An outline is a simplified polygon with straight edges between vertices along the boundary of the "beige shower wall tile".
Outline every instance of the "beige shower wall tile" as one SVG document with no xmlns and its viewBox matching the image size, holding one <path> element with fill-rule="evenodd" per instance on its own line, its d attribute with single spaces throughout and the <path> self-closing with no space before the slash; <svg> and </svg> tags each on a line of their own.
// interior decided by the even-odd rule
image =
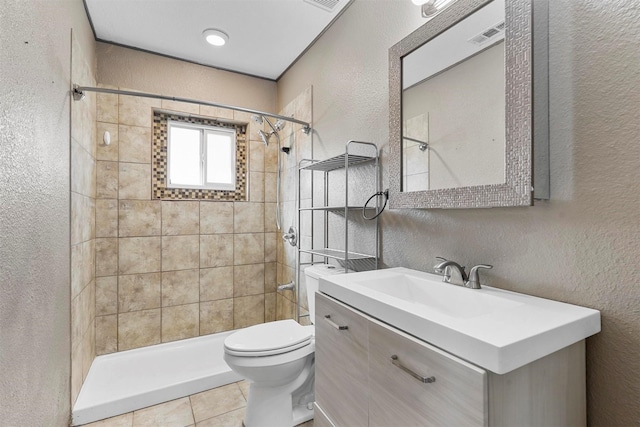
<svg viewBox="0 0 640 427">
<path fill-rule="evenodd" d="M 161 333 L 161 309 L 153 309 L 151 310 L 135 311 L 118 315 L 118 351 L 126 350 L 160 343 Z"/>
<path fill-rule="evenodd" d="M 199 114 L 200 109 L 200 105 L 198 104 L 184 102 L 169 100 L 161 100 L 161 108 L 164 110 L 168 110 L 180 113 L 184 113 Z"/>
<path fill-rule="evenodd" d="M 113 199 L 118 198 L 119 174 L 118 162 L 104 161 L 97 161 L 96 166 L 97 181 L 96 184 L 96 198 Z"/>
<path fill-rule="evenodd" d="M 118 309 L 119 313 L 159 308 L 161 304 L 161 278 L 160 273 L 148 273 L 146 274 L 122 275 L 118 277 Z"/>
<path fill-rule="evenodd" d="M 265 263 L 265 280 L 264 293 L 271 293 L 276 292 L 277 286 L 277 263 L 273 262 Z"/>
<path fill-rule="evenodd" d="M 112 353 L 117 351 L 117 336 L 118 332 L 117 327 L 117 315 L 100 316 L 96 317 L 96 355 L 100 355 Z"/>
<path fill-rule="evenodd" d="M 252 233 L 250 234 L 237 234 L 233 235 L 234 243 L 234 251 L 233 264 L 235 265 L 248 264 L 254 264 L 263 262 L 264 258 L 264 233 Z"/>
<path fill-rule="evenodd" d="M 96 121 L 105 122 L 116 124 L 118 123 L 118 94 L 96 93 Z M 97 86 L 112 89 L 117 89 L 117 87 L 109 86 L 99 85 Z"/>
<path fill-rule="evenodd" d="M 277 294 L 276 299 L 276 320 L 295 319 L 295 305 L 293 302 L 279 294 Z"/>
<path fill-rule="evenodd" d="M 119 176 L 118 199 L 134 199 L 149 200 L 151 197 L 151 166 L 147 164 L 129 163 L 119 162 Z"/>
<path fill-rule="evenodd" d="M 265 313 L 264 294 L 259 295 L 238 297 L 233 299 L 233 325 L 234 329 L 242 328 L 257 324 L 264 323 Z"/>
<path fill-rule="evenodd" d="M 226 266 L 223 267 L 200 269 L 200 301 L 220 300 L 223 299 L 232 298 L 234 291 L 234 266 Z"/>
<path fill-rule="evenodd" d="M 265 173 L 264 180 L 264 184 L 265 188 L 264 193 L 264 198 L 265 202 L 275 203 L 277 199 L 276 195 L 277 185 L 277 173 L 273 173 L 267 172 L 269 173 Z"/>
<path fill-rule="evenodd" d="M 232 120 L 233 118 L 233 110 L 228 109 L 224 108 L 215 107 L 204 105 L 199 105 L 199 114 L 203 116 Z"/>
<path fill-rule="evenodd" d="M 77 244 L 86 241 L 95 237 L 95 211 L 96 207 L 94 198 L 85 196 L 71 192 L 71 244 Z"/>
<path fill-rule="evenodd" d="M 277 231 L 276 218 L 276 203 L 264 203 L 264 219 L 265 217 L 264 231 L 268 233 Z"/>
<path fill-rule="evenodd" d="M 265 295 L 265 322 L 271 322 L 276 320 L 276 293 L 269 293 Z"/>
<path fill-rule="evenodd" d="M 180 306 L 164 307 L 162 310 L 162 342 L 166 342 L 195 337 L 199 335 L 199 303 L 193 303 L 195 304 L 179 305 Z"/>
<path fill-rule="evenodd" d="M 182 270 L 198 268 L 200 262 L 199 258 L 200 254 L 200 239 L 198 235 L 190 236 L 166 236 L 162 237 L 162 271 Z"/>
<path fill-rule="evenodd" d="M 264 172 L 264 167 L 265 145 L 260 141 L 249 141 L 249 170 L 253 172 Z"/>
<path fill-rule="evenodd" d="M 200 335 L 210 334 L 230 330 L 234 328 L 234 299 L 225 299 L 221 300 L 204 302 L 200 302 Z"/>
<path fill-rule="evenodd" d="M 148 236 L 160 235 L 161 229 L 161 201 L 148 201 L 126 200 L 119 202 L 119 233 L 120 237 Z"/>
<path fill-rule="evenodd" d="M 234 297 L 243 296 L 262 294 L 264 293 L 264 285 L 265 271 L 264 264 L 243 265 L 235 266 L 234 271 Z"/>
<path fill-rule="evenodd" d="M 90 197 L 93 196 L 96 183 L 96 162 L 89 152 L 74 140 L 72 140 L 71 145 L 71 191 Z"/>
<path fill-rule="evenodd" d="M 133 237 L 129 238 L 119 238 L 118 270 L 120 274 L 128 274 L 154 272 L 160 271 L 161 247 L 161 241 L 160 237 Z"/>
<path fill-rule="evenodd" d="M 151 128 L 147 127 L 119 125 L 119 161 L 123 162 L 138 163 L 151 163 L 151 147 L 152 143 L 151 132 Z"/>
<path fill-rule="evenodd" d="M 263 129 L 263 125 L 259 125 L 255 123 L 252 119 L 253 114 L 239 111 L 233 111 L 233 120 L 237 122 L 247 123 L 247 136 L 250 140 L 254 140 L 259 141 L 260 139 L 257 131 Z"/>
<path fill-rule="evenodd" d="M 197 303 L 199 300 L 199 285 L 200 273 L 199 269 L 164 272 L 162 274 L 162 307 L 179 305 L 191 303 Z"/>
<path fill-rule="evenodd" d="M 262 233 L 264 230 L 264 204 L 260 203 L 254 203 L 236 202 L 234 205 L 234 233 Z"/>
<path fill-rule="evenodd" d="M 200 202 L 196 201 L 162 201 L 162 235 L 192 235 L 199 234 L 200 224 Z"/>
<path fill-rule="evenodd" d="M 118 280 L 117 276 L 109 276 L 107 277 L 100 277 L 96 278 L 96 299 L 95 303 L 96 307 L 96 316 L 102 316 L 112 314 L 116 314 L 118 310 Z"/>
<path fill-rule="evenodd" d="M 200 203 L 200 234 L 219 234 L 234 233 L 234 202 L 204 202 L 204 201 Z"/>
<path fill-rule="evenodd" d="M 96 160 L 113 161 L 118 161 L 119 140 L 118 125 L 114 123 L 107 123 L 98 121 L 96 124 Z M 104 138 L 105 132 L 109 132 L 110 138 L 110 144 L 106 145 L 104 142 Z"/>
<path fill-rule="evenodd" d="M 118 238 L 95 238 L 95 259 L 96 277 L 107 276 L 113 276 L 118 274 Z"/>
<path fill-rule="evenodd" d="M 96 199 L 96 211 L 95 215 L 96 227 L 96 237 L 117 237 L 118 233 L 118 203 L 117 199 Z"/>
<path fill-rule="evenodd" d="M 275 173 L 278 169 L 278 158 L 279 152 L 276 144 L 271 144 L 265 148 L 264 161 L 264 172 L 271 172 Z"/>
<path fill-rule="evenodd" d="M 152 123 L 152 108 L 158 108 L 161 104 L 160 100 L 153 99 L 134 96 L 120 95 L 119 94 L 118 99 L 119 104 L 118 119 L 118 124 L 146 127 L 150 128 Z"/>
<path fill-rule="evenodd" d="M 95 277 L 94 271 L 95 267 L 95 240 L 90 240 L 71 247 L 71 294 L 73 298 L 81 292 Z"/>
<path fill-rule="evenodd" d="M 278 233 L 264 233 L 265 243 L 265 253 L 264 262 L 276 262 L 277 258 L 277 253 Z"/>
<path fill-rule="evenodd" d="M 252 202 L 263 202 L 265 197 L 264 192 L 264 172 L 250 172 L 249 175 L 250 176 L 249 183 L 249 200 Z"/>
<path fill-rule="evenodd" d="M 217 234 L 215 235 L 200 235 L 200 267 L 203 268 L 229 266 L 234 264 L 234 234 Z"/>
<path fill-rule="evenodd" d="M 79 345 L 71 349 L 71 399 L 74 403 L 78 396 L 82 386 L 83 381 L 82 358 L 82 349 L 80 345 Z"/>
</svg>

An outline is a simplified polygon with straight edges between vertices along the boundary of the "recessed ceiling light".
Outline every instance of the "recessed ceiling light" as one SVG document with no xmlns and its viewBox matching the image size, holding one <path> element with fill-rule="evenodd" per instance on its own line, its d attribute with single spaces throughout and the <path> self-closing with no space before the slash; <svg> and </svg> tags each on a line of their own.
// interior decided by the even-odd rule
<svg viewBox="0 0 640 427">
<path fill-rule="evenodd" d="M 214 46 L 222 46 L 226 44 L 230 37 L 225 33 L 219 30 L 215 29 L 207 29 L 202 33 L 208 43 Z"/>
</svg>

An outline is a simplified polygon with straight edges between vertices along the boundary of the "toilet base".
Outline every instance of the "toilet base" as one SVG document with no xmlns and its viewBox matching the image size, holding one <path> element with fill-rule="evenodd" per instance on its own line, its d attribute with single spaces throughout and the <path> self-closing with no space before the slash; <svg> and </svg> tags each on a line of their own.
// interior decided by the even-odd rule
<svg viewBox="0 0 640 427">
<path fill-rule="evenodd" d="M 248 400 L 243 423 L 245 427 L 292 427 L 309 420 L 313 419 L 314 385 L 314 358 L 310 357 L 308 362 L 300 375 L 292 382 L 279 387 L 265 386 L 252 382 L 250 386 Z"/>
</svg>

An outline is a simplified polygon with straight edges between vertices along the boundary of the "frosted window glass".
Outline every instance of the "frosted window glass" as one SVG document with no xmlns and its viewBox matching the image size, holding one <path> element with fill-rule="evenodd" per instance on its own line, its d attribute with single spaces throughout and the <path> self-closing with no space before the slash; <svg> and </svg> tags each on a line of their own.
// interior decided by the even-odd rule
<svg viewBox="0 0 640 427">
<path fill-rule="evenodd" d="M 207 184 L 213 183 L 234 185 L 235 171 L 235 149 L 232 136 L 228 134 L 223 134 L 210 132 L 206 134 L 207 139 L 206 141 L 207 145 L 206 150 L 207 154 L 206 169 L 206 177 Z"/>
<path fill-rule="evenodd" d="M 170 174 L 169 181 L 171 185 L 179 185 L 198 186 L 202 185 L 200 165 L 201 161 L 200 142 L 200 130 L 194 129 L 170 126 L 170 145 L 169 156 Z"/>
</svg>

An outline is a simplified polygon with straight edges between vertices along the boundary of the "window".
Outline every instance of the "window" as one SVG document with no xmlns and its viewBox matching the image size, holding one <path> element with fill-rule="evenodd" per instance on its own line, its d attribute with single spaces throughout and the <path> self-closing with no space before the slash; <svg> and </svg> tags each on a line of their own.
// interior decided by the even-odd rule
<svg viewBox="0 0 640 427">
<path fill-rule="evenodd" d="M 236 133 L 234 129 L 202 125 L 169 120 L 168 125 L 167 157 L 168 167 L 167 188 L 182 188 L 224 190 L 235 190 L 236 184 Z"/>
</svg>

